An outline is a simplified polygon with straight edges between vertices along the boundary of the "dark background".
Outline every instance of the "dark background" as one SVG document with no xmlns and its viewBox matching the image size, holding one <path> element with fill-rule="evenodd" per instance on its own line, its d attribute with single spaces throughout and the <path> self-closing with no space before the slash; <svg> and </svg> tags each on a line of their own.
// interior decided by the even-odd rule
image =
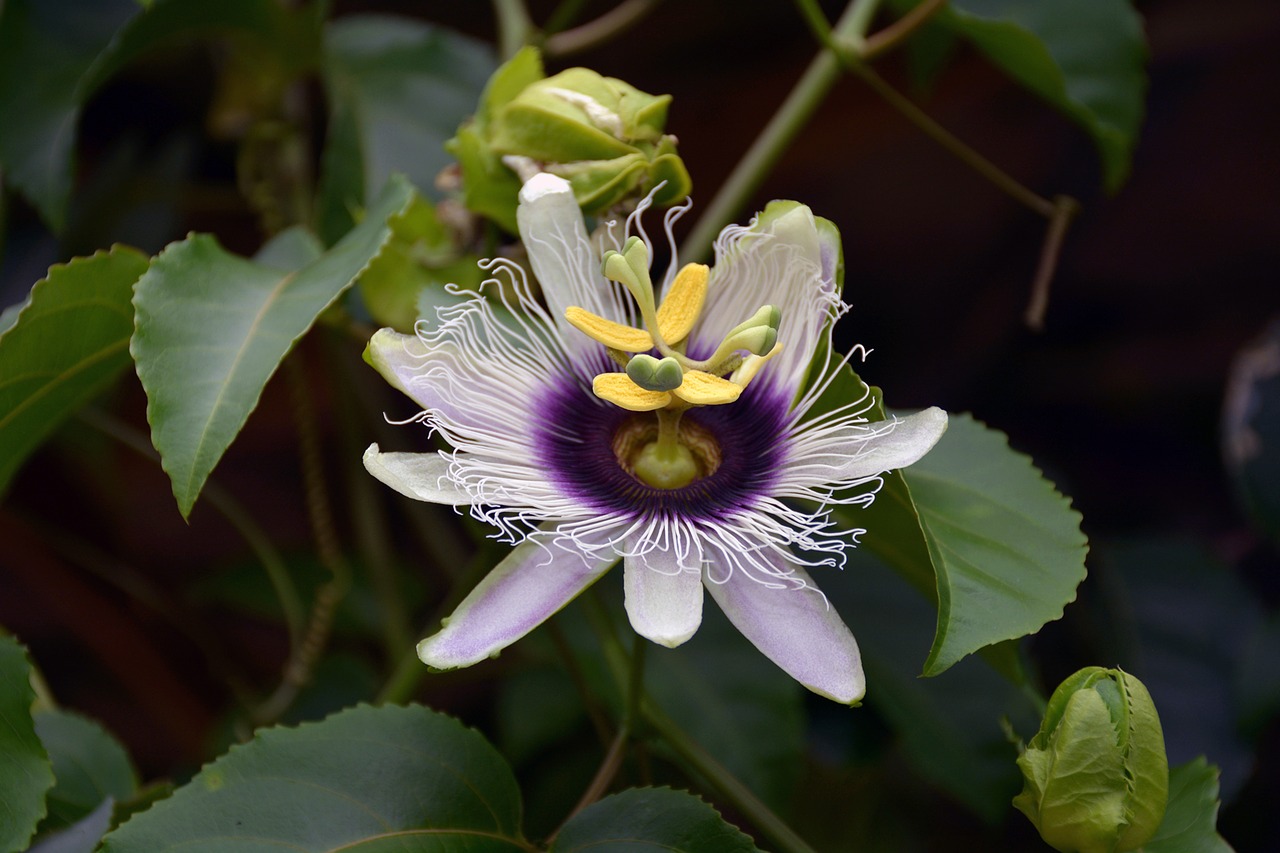
<svg viewBox="0 0 1280 853">
<path fill-rule="evenodd" d="M 1084 205 L 1065 242 L 1043 333 L 1030 332 L 1022 320 L 1045 229 L 1045 220 L 1005 196 L 914 129 L 854 78 L 841 81 L 752 203 L 753 211 L 773 197 L 800 199 L 839 226 L 845 240 L 847 316 L 842 333 L 875 351 L 860 372 L 900 407 L 931 405 L 974 413 L 1032 456 L 1082 512 L 1094 549 L 1080 602 L 1035 640 L 1049 685 L 1084 663 L 1108 665 L 1091 612 L 1103 607 L 1109 555 L 1138 539 L 1189 544 L 1238 580 L 1256 606 L 1273 613 L 1280 604 L 1280 560 L 1239 508 L 1218 447 L 1221 407 L 1232 359 L 1279 315 L 1280 199 L 1280 5 L 1268 0 L 1158 0 L 1141 4 L 1151 48 L 1148 111 L 1129 182 L 1113 197 L 1101 192 L 1101 168 L 1088 136 L 965 48 L 928 90 L 913 89 L 900 56 L 888 56 L 877 67 L 948 128 L 1043 196 L 1070 193 Z M 73 423 L 27 465 L 0 511 L 0 622 L 28 642 L 64 701 L 99 717 L 128 743 L 146 773 L 162 773 L 200 760 L 225 699 L 185 621 L 180 589 L 188 578 L 245 558 L 234 534 L 204 505 L 183 525 L 161 471 Z M 119 225 L 123 233 L 95 233 L 86 209 L 67 246 L 59 247 L 20 203 L 12 205 L 0 290 L 11 303 L 56 260 L 124 238 L 151 252 L 191 230 L 215 230 L 235 251 L 252 252 L 261 236 L 234 190 L 234 145 L 200 140 L 211 80 L 207 51 L 163 56 L 167 77 L 127 73 L 92 101 L 82 126 L 80 190 L 91 187 L 103 206 L 140 193 L 165 212 Z M 675 99 L 668 124 L 694 179 L 694 201 L 706 203 L 814 54 L 814 41 L 790 3 L 708 1 L 664 3 L 625 38 L 548 69 L 579 63 Z M 297 461 L 288 395 L 277 378 L 214 478 L 244 501 L 285 547 L 307 548 L 310 530 L 297 490 Z M 1222 831 L 1241 850 L 1275 849 L 1280 842 L 1274 811 L 1280 732 L 1274 720 L 1250 733 L 1259 757 L 1208 755 L 1227 771 Z M 175 208 L 163 187 L 100 185 L 123 135 L 154 172 L 193 176 L 200 203 Z M 374 9 L 424 17 L 488 40 L 494 30 L 487 3 L 336 3 L 336 14 Z M 230 665 L 268 681 L 284 652 L 278 630 L 235 621 Z M 132 378 L 113 392 L 112 405 L 142 429 L 143 395 Z M 133 577 L 161 606 L 142 605 L 118 579 Z M 323 412 L 337 405 L 317 382 Z M 534 19 L 543 19 L 550 4 L 534 3 Z M 1188 690 L 1227 689 L 1210 682 Z M 1212 748 L 1188 742 L 1192 755 Z"/>
</svg>

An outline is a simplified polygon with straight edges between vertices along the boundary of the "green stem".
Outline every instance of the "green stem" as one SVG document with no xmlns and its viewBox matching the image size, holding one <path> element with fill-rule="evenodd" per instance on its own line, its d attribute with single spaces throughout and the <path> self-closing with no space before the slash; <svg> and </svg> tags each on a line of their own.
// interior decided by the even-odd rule
<svg viewBox="0 0 1280 853">
<path fill-rule="evenodd" d="M 707 780 L 725 800 L 737 811 L 748 817 L 752 824 L 783 853 L 814 853 L 813 849 L 733 774 L 690 737 L 663 712 L 649 701 L 640 708 L 644 719 L 688 765 Z"/>
<path fill-rule="evenodd" d="M 348 480 L 357 546 L 382 612 L 383 639 L 390 659 L 396 659 L 413 645 L 412 628 L 397 574 L 384 506 L 376 494 L 375 481 L 358 461 L 364 446 L 368 442 L 365 422 L 357 414 L 370 411 L 362 406 L 354 387 L 353 358 L 347 357 L 350 352 L 334 334 L 322 335 L 329 375 L 337 377 L 339 424 L 347 466 Z"/>
<path fill-rule="evenodd" d="M 628 661 L 629 675 L 626 703 L 618 729 L 597 772 L 575 806 L 566 818 L 565 824 L 583 810 L 600 799 L 605 793 L 620 769 L 625 755 L 626 747 L 632 736 L 643 698 L 644 654 L 646 640 L 636 634 L 631 656 Z M 549 844 L 559 833 L 558 829 L 547 840 Z"/>
<path fill-rule="evenodd" d="M 526 44 L 530 42 L 534 28 L 523 0 L 492 0 L 498 26 L 499 48 L 503 59 L 509 59 Z"/>
<path fill-rule="evenodd" d="M 715 237 L 724 226 L 733 219 L 760 186 L 768 173 L 811 117 L 843 72 L 842 61 L 834 51 L 825 49 L 811 61 L 803 76 L 736 166 L 719 191 L 701 214 L 679 252 L 682 261 L 699 261 L 708 257 Z M 831 33 L 835 40 L 861 37 L 879 0 L 853 0 Z"/>
<path fill-rule="evenodd" d="M 658 435 L 656 443 L 659 455 L 668 458 L 677 458 L 679 447 L 679 424 L 684 410 L 659 409 L 655 412 L 658 423 Z"/>
<path fill-rule="evenodd" d="M 859 63 L 850 69 L 865 82 L 884 100 L 927 136 L 1014 199 L 1046 218 L 1053 218 L 1056 209 L 1054 203 L 1042 197 L 1025 187 L 971 147 L 952 134 L 910 100 L 895 89 L 869 66 Z"/>
<path fill-rule="evenodd" d="M 207 501 L 233 526 L 256 556 L 267 575 L 279 602 L 292 648 L 301 641 L 305 620 L 305 611 L 301 597 L 281 556 L 263 530 L 257 525 L 252 516 L 239 502 L 213 482 L 208 481 L 202 492 Z M 78 418 L 86 424 L 119 442 L 144 457 L 159 463 L 160 457 L 143 434 L 106 413 L 87 407 L 78 413 Z"/>
<path fill-rule="evenodd" d="M 429 671 L 426 665 L 417 657 L 416 646 L 410 646 L 399 659 L 391 675 L 377 697 L 377 704 L 401 704 L 413 698 L 422 679 Z M 481 548 L 453 584 L 451 592 L 438 607 L 418 637 L 439 626 L 442 617 L 452 612 L 461 601 L 495 564 L 490 549 Z"/>
<path fill-rule="evenodd" d="M 813 849 L 743 783 L 691 738 L 655 704 L 641 696 L 635 712 L 663 739 L 737 811 L 743 815 L 783 853 L 814 853 Z M 608 666 L 620 689 L 629 691 L 626 695 L 632 697 L 640 695 L 630 687 L 637 676 L 632 657 L 627 656 L 614 629 L 612 620 L 594 588 L 579 599 L 585 603 L 588 619 L 599 641 Z"/>
<path fill-rule="evenodd" d="M 563 57 L 605 44 L 628 30 L 652 11 L 662 0 L 625 0 L 596 19 L 571 29 L 547 37 L 544 43 L 544 53 L 549 56 Z"/>
</svg>

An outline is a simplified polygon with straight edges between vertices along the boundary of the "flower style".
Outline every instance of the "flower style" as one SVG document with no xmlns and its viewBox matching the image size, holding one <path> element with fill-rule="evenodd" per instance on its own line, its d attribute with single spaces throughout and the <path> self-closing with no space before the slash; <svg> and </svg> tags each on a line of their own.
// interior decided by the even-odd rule
<svg viewBox="0 0 1280 853">
<path fill-rule="evenodd" d="M 947 425 L 940 409 L 868 424 L 869 398 L 814 407 L 845 362 L 831 356 L 831 327 L 844 308 L 835 282 L 840 247 L 834 228 L 795 202 L 775 202 L 748 227 L 730 226 L 717 238 L 715 267 L 670 264 L 658 303 L 648 267 L 653 248 L 639 218 L 645 203 L 622 225 L 605 225 L 591 239 L 567 182 L 542 172 L 527 180 L 520 194 L 517 222 L 546 305 L 536 300 L 519 267 L 504 260 L 484 263 L 508 282 L 498 303 L 472 294 L 408 336 L 384 328 L 371 341 L 367 357 L 385 378 L 424 408 L 418 419 L 443 435 L 452 452 L 383 453 L 373 444 L 363 458 L 370 473 L 410 498 L 467 507 L 516 546 L 464 600 L 439 632 L 418 644 L 419 657 L 437 669 L 467 666 L 499 652 L 554 614 L 622 558 L 627 617 L 639 635 L 675 648 L 696 633 L 706 589 L 738 629 L 764 654 L 809 689 L 842 703 L 856 704 L 866 689 L 858 649 L 852 634 L 809 577 L 809 567 L 839 565 L 858 532 L 836 530 L 828 514 L 832 503 L 866 502 L 883 472 L 915 462 L 935 444 Z M 665 231 L 674 256 L 671 224 L 687 206 L 668 212 Z"/>
</svg>

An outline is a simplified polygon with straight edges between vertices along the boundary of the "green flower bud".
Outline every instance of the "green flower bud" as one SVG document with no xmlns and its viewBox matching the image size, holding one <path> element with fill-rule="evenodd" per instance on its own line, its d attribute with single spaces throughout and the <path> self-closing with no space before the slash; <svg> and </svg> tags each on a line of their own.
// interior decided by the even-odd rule
<svg viewBox="0 0 1280 853">
<path fill-rule="evenodd" d="M 580 206 L 588 213 L 598 213 L 631 198 L 642 196 L 662 184 L 654 199 L 658 205 L 675 204 L 687 196 L 692 186 L 686 168 L 676 153 L 674 137 L 662 133 L 671 97 L 650 95 L 616 79 L 605 77 L 586 68 L 573 68 L 545 78 L 540 57 L 534 48 L 524 48 L 492 76 L 475 116 L 462 126 L 447 148 L 459 158 L 464 198 L 469 208 L 511 229 L 519 183 L 502 162 L 504 155 L 524 158 L 539 168 L 569 179 Z"/>
<path fill-rule="evenodd" d="M 1089 666 L 1066 679 L 1052 695 L 1041 728 L 1016 761 L 1024 776 L 1024 790 L 1012 801 L 1035 825 L 1046 843 L 1064 853 L 1121 853 L 1139 848 L 1153 836 L 1163 817 L 1168 799 L 1168 767 L 1161 725 L 1153 701 L 1141 681 L 1120 670 Z"/>
</svg>

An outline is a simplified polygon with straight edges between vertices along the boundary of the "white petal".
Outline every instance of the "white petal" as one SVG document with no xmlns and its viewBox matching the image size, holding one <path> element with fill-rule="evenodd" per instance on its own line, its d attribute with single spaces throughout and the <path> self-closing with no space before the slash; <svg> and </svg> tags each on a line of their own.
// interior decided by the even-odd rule
<svg viewBox="0 0 1280 853">
<path fill-rule="evenodd" d="M 868 425 L 878 434 L 848 449 L 849 455 L 843 461 L 834 479 L 851 480 L 874 476 L 884 472 L 908 466 L 917 461 L 935 446 L 947 428 L 947 414 L 936 406 L 914 414 L 896 418 L 890 427 L 888 422 Z"/>
<path fill-rule="evenodd" d="M 625 608 L 632 626 L 637 633 L 654 642 L 672 648 L 680 645 L 693 636 L 701 622 L 703 597 L 700 560 L 695 558 L 690 565 L 681 566 L 675 552 L 654 549 L 640 555 L 628 556 L 624 563 Z"/>
<path fill-rule="evenodd" d="M 441 453 L 380 452 L 378 444 L 374 443 L 364 452 L 363 461 L 366 469 L 379 480 L 407 497 L 428 502 L 455 505 L 469 504 L 473 502 L 469 494 L 448 476 L 450 459 Z"/>
<path fill-rule="evenodd" d="M 586 555 L 572 546 L 572 540 L 552 536 L 525 541 L 512 550 L 463 601 L 436 634 L 420 642 L 417 648 L 418 655 L 427 665 L 442 669 L 465 667 L 490 657 L 527 634 L 563 607 L 603 574 L 617 559 L 612 553 L 602 559 Z"/>
<path fill-rule="evenodd" d="M 545 173 L 539 173 L 523 185 L 517 212 L 519 230 L 529 256 L 530 264 L 542 288 L 550 314 L 556 323 L 564 346 L 570 354 L 598 351 L 599 345 L 569 324 L 564 317 L 567 307 L 577 306 L 610 320 L 620 321 L 624 319 L 616 297 L 616 288 L 605 279 L 600 269 L 600 258 L 588 239 L 582 215 L 569 183 L 562 178 Z"/>
<path fill-rule="evenodd" d="M 707 588 L 730 620 L 762 653 L 808 689 L 843 704 L 857 704 L 865 694 L 865 681 L 858 648 L 853 635 L 801 567 L 787 562 L 781 557 L 761 552 L 755 557 L 769 560 L 778 570 L 791 572 L 797 587 L 802 581 L 806 588 L 774 588 L 754 579 L 745 571 L 726 565 L 712 566 L 707 578 L 730 577 L 723 584 L 707 581 Z M 721 555 L 719 561 L 731 559 Z"/>
<path fill-rule="evenodd" d="M 706 306 L 694 334 L 698 350 L 714 348 L 731 328 L 744 321 L 763 304 L 775 305 L 782 311 L 778 337 L 782 348 L 755 380 L 794 392 L 801 386 L 826 324 L 832 320 L 840 302 L 832 279 L 839 250 L 831 233 L 820 231 L 809 207 L 792 202 L 774 202 L 750 229 L 732 225 L 723 231 L 716 245 L 716 261 L 709 282 Z"/>
</svg>

